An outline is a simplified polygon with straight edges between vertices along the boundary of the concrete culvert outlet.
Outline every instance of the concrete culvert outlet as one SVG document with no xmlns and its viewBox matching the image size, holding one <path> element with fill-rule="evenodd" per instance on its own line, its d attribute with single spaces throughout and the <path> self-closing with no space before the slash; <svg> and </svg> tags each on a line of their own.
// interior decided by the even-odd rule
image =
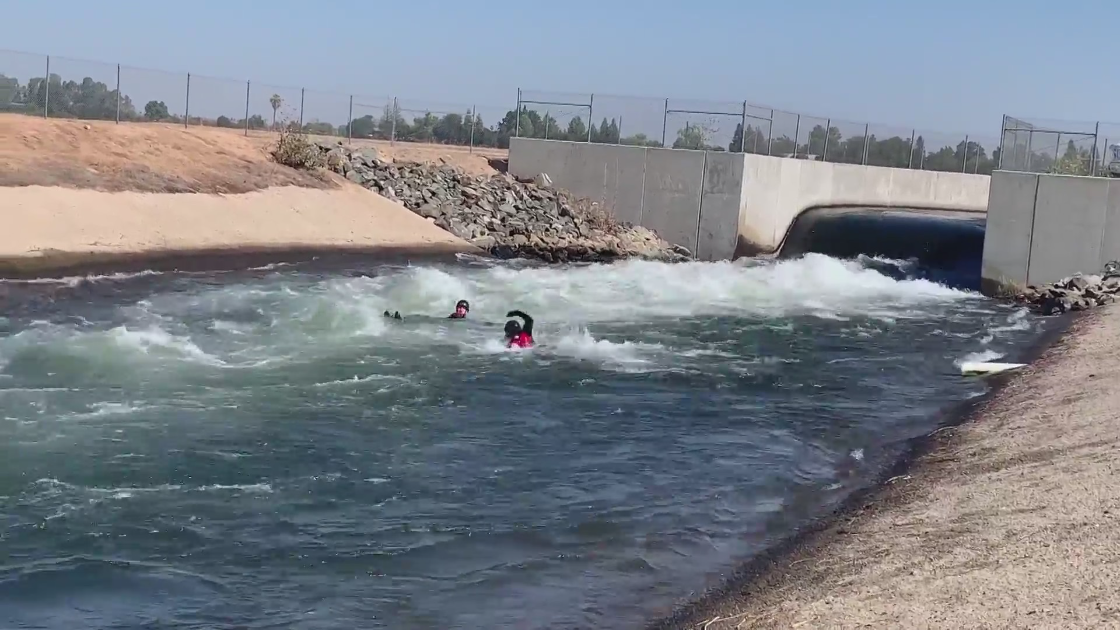
<svg viewBox="0 0 1120 630">
<path fill-rule="evenodd" d="M 962 289 L 979 290 L 985 228 L 985 215 L 976 213 L 897 208 L 893 209 L 850 208 L 815 208 L 802 213 L 793 223 L 778 254 L 779 258 L 796 258 L 812 252 L 844 259 L 863 258 L 865 264 L 893 277 L 924 278 Z"/>
</svg>

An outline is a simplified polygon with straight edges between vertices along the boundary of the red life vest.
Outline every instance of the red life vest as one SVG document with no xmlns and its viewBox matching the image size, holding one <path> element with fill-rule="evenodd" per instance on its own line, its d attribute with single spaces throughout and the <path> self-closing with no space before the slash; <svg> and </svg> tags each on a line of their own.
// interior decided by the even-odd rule
<svg viewBox="0 0 1120 630">
<path fill-rule="evenodd" d="M 524 332 L 520 332 L 508 341 L 507 348 L 517 347 L 522 348 L 530 348 L 535 344 L 532 336 Z"/>
</svg>

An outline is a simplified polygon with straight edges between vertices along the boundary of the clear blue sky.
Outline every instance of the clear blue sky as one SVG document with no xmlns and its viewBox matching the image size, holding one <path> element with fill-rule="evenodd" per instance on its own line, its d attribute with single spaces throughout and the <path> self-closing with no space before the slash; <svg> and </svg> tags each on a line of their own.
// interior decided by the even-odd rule
<svg viewBox="0 0 1120 630">
<path fill-rule="evenodd" d="M 1113 79 L 1115 4 L 1092 0 L 1077 2 L 982 0 L 893 1 L 577 0 L 542 3 L 471 0 L 415 0 L 391 2 L 340 0 L 210 1 L 149 3 L 9 0 L 5 3 L 3 48 L 241 80 L 226 99 L 232 103 L 242 81 L 369 95 L 399 95 L 405 103 L 447 103 L 447 109 L 463 110 L 473 102 L 483 111 L 512 109 L 518 87 L 564 93 L 576 101 L 591 92 L 690 100 L 685 107 L 701 106 L 696 100 L 755 103 L 834 118 L 997 137 L 1002 113 L 1037 119 L 1119 120 L 1120 84 Z M 80 65 L 60 61 L 51 67 L 68 78 L 82 71 Z M 628 105 L 619 100 L 610 106 L 621 113 Z M 0 53 L 0 74 L 5 71 L 7 53 Z M 641 107 L 657 110 L 653 100 Z"/>
</svg>

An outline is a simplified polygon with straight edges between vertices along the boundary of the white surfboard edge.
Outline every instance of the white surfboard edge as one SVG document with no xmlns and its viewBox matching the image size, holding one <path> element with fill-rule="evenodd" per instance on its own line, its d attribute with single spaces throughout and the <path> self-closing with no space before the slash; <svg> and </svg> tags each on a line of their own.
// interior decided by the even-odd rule
<svg viewBox="0 0 1120 630">
<path fill-rule="evenodd" d="M 997 374 L 1011 370 L 1018 369 L 1026 366 L 1028 364 L 1012 363 L 980 362 L 962 362 L 960 366 L 962 376 L 984 376 Z"/>
</svg>

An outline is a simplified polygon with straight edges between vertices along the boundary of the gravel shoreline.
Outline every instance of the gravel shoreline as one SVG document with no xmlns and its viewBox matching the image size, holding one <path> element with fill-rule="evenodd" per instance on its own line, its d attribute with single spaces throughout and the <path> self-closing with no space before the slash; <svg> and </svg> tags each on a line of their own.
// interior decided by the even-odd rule
<svg viewBox="0 0 1120 630">
<path fill-rule="evenodd" d="M 1113 306 L 1094 310 L 1048 332 L 1033 351 L 1040 353 L 1028 368 L 1002 381 L 987 395 L 951 412 L 945 427 L 915 444 L 916 451 L 877 487 L 852 498 L 841 512 L 741 568 L 724 586 L 650 626 L 654 628 L 957 628 L 1026 627 L 1096 628 L 1120 626 L 1120 594 L 1114 587 L 1120 574 L 1120 493 L 1111 471 L 1120 464 L 1120 392 L 1114 384 L 1120 381 L 1120 309 Z"/>
</svg>

